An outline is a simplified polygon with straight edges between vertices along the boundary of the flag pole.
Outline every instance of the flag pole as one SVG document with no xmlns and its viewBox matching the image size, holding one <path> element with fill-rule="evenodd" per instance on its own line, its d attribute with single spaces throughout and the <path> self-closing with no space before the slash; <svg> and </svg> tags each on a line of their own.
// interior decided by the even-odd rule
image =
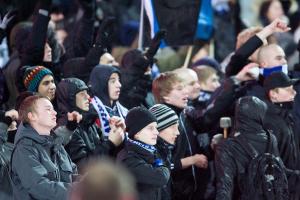
<svg viewBox="0 0 300 200">
<path fill-rule="evenodd" d="M 193 49 L 193 45 L 190 45 L 188 48 L 187 54 L 185 59 L 184 64 L 182 68 L 188 68 L 188 65 L 190 61 Z"/>
<path fill-rule="evenodd" d="M 143 34 L 144 22 L 143 18 L 144 20 L 144 0 L 141 0 L 141 4 L 140 19 L 139 34 L 138 45 L 138 49 L 141 50 L 142 50 L 143 46 Z"/>
</svg>

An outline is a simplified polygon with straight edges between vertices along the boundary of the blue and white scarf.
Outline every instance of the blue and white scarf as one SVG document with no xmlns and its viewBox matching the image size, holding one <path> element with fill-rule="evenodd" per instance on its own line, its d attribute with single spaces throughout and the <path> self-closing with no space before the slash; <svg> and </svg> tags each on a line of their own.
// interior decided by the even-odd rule
<svg viewBox="0 0 300 200">
<path fill-rule="evenodd" d="M 285 65 L 276 66 L 268 68 L 260 68 L 260 74 L 264 77 L 268 77 L 271 73 L 276 72 L 282 72 L 286 74 L 288 74 L 288 67 L 285 63 Z"/>
<path fill-rule="evenodd" d="M 97 96 L 94 96 L 91 102 L 98 114 L 100 120 L 102 133 L 105 135 L 103 136 L 108 136 L 111 129 L 110 128 L 109 123 L 110 115 L 108 111 L 106 110 L 108 109 L 103 103 Z M 121 117 L 124 121 L 128 112 L 129 111 L 118 102 L 116 102 L 116 105 L 118 117 Z"/>
<path fill-rule="evenodd" d="M 149 145 L 135 140 L 133 140 L 127 137 L 127 141 L 136 145 L 152 153 L 152 154 L 155 153 L 156 149 L 153 145 Z"/>
<path fill-rule="evenodd" d="M 104 136 L 108 136 L 110 131 L 109 121 L 110 117 L 106 109 L 104 104 L 102 102 L 98 97 L 94 96 L 91 102 L 98 114 L 100 120 L 101 130 L 103 135 L 104 133 Z"/>
</svg>

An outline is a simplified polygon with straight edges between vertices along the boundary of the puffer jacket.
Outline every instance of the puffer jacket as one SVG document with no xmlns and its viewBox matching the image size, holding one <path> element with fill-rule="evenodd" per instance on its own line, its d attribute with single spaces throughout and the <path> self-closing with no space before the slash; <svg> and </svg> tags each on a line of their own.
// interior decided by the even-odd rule
<svg viewBox="0 0 300 200">
<path fill-rule="evenodd" d="M 51 135 L 47 136 L 40 135 L 28 124 L 20 124 L 15 140 L 15 147 L 12 154 L 11 169 L 11 173 L 14 199 L 19 200 L 30 200 L 37 199 L 44 200 L 49 199 L 63 200 L 67 199 L 69 186 L 70 187 L 73 180 L 73 175 L 77 174 L 77 168 L 72 162 L 62 145 L 62 139 Z"/>
</svg>

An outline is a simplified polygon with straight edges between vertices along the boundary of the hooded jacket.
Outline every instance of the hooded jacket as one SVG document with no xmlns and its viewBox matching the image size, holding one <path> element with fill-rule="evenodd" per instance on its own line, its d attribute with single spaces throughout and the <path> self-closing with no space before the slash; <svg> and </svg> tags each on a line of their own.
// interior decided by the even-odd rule
<svg viewBox="0 0 300 200">
<path fill-rule="evenodd" d="M 114 149 L 115 149 L 115 145 L 110 141 L 104 138 L 101 131 L 95 123 L 97 115 L 91 106 L 88 112 L 79 109 L 76 105 L 76 95 L 78 92 L 88 89 L 85 83 L 79 79 L 75 78 L 69 78 L 61 81 L 57 88 L 57 99 L 61 117 L 60 116 L 59 121 L 62 125 L 66 123 L 66 116 L 67 112 L 77 111 L 83 115 L 83 120 L 79 123 L 78 127 L 74 131 L 72 137 L 70 141 L 65 147 L 70 156 L 72 161 L 76 163 L 80 172 L 84 165 L 88 164 L 89 161 L 100 156 L 105 155 L 111 155 Z"/>
<path fill-rule="evenodd" d="M 224 199 L 239 199 L 239 195 L 244 192 L 245 182 L 243 182 L 243 176 L 245 175 L 247 167 L 251 159 L 244 149 L 236 142 L 243 137 L 256 149 L 258 153 L 264 153 L 267 147 L 267 134 L 262 125 L 267 109 L 266 104 L 257 98 L 251 96 L 240 98 L 238 101 L 235 108 L 235 131 L 232 137 L 225 140 L 221 144 L 217 146 L 215 156 L 215 161 L 217 180 L 217 191 L 216 198 L 217 200 Z M 275 137 L 271 133 L 271 138 L 273 146 L 271 148 L 274 155 L 278 156 L 277 142 Z"/>
<path fill-rule="evenodd" d="M 28 124 L 20 124 L 15 140 L 15 147 L 12 154 L 11 169 L 11 173 L 14 199 L 18 200 L 49 199 L 63 200 L 67 199 L 68 193 L 68 189 L 71 185 L 72 181 L 72 175 L 77 174 L 77 170 L 75 165 L 72 162 L 62 145 L 62 139 L 58 137 L 40 135 Z"/>
<path fill-rule="evenodd" d="M 120 104 L 116 100 L 111 106 L 108 90 L 108 82 L 110 78 L 110 77 L 113 73 L 117 73 L 121 79 L 121 74 L 119 70 L 115 67 L 103 65 L 97 65 L 91 72 L 89 84 L 92 94 L 97 97 L 102 101 L 106 108 L 106 109 L 110 116 L 118 116 L 124 118 L 127 113 L 127 109 Z M 117 105 L 118 103 L 119 107 Z"/>
</svg>

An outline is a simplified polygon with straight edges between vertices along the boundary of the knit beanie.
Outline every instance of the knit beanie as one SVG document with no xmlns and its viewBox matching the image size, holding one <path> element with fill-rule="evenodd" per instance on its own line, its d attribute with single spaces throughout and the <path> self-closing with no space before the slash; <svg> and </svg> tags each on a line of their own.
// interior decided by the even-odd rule
<svg viewBox="0 0 300 200">
<path fill-rule="evenodd" d="M 178 117 L 176 113 L 172 109 L 167 106 L 163 104 L 157 104 L 153 106 L 148 110 L 156 117 L 158 125 L 157 128 L 159 132 L 177 123 L 178 123 Z"/>
<path fill-rule="evenodd" d="M 157 121 L 154 115 L 149 111 L 145 108 L 141 107 L 133 107 L 128 113 L 125 120 L 126 128 L 127 133 L 129 138 L 133 139 L 134 135 L 148 125 L 153 122 L 157 122 Z"/>
<path fill-rule="evenodd" d="M 23 80 L 24 85 L 28 91 L 35 92 L 37 92 L 38 88 L 39 85 L 41 81 L 44 77 L 44 76 L 49 75 L 54 76 L 52 72 L 48 69 L 42 66 L 34 66 L 32 67 L 27 67 L 25 71 L 25 74 Z"/>
</svg>

